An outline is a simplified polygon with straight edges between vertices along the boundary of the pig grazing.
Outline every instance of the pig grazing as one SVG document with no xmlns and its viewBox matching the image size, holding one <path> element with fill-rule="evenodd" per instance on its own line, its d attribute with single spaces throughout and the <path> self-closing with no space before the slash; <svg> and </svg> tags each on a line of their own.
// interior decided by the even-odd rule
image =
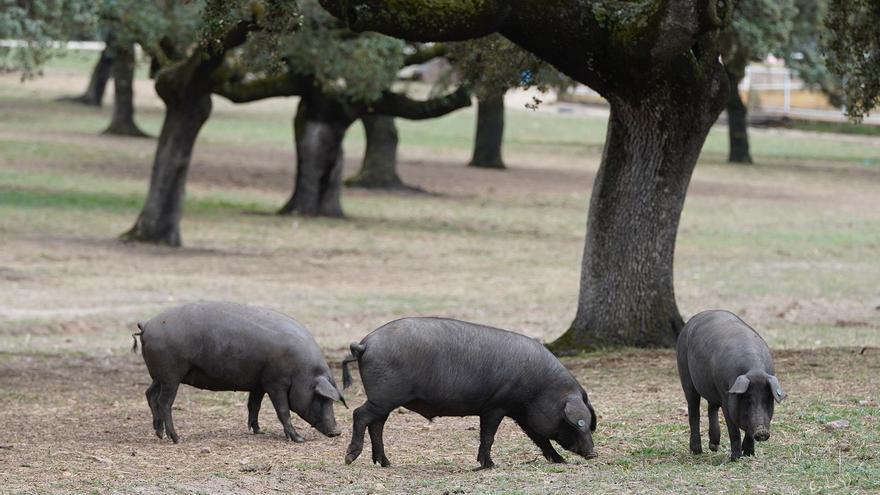
<svg viewBox="0 0 880 495">
<path fill-rule="evenodd" d="M 290 422 L 291 409 L 326 436 L 339 436 L 333 411 L 333 401 L 344 402 L 318 346 L 309 332 L 294 319 L 270 310 L 224 302 L 205 302 L 186 305 L 167 310 L 143 324 L 139 324 L 144 359 L 153 382 L 145 392 L 152 415 L 154 431 L 160 439 L 165 431 L 175 444 L 179 441 L 172 419 L 172 406 L 180 383 L 215 391 L 249 391 L 248 410 L 248 427 L 259 434 L 258 414 L 264 394 L 268 393 L 288 440 L 304 442 Z"/>
<path fill-rule="evenodd" d="M 588 459 L 596 456 L 591 435 L 596 427 L 596 416 L 586 392 L 567 369 L 541 343 L 520 334 L 456 320 L 437 318 L 407 318 L 388 323 L 369 334 L 358 344 L 351 344 L 352 356 L 343 361 L 343 382 L 346 387 L 352 382 L 347 367 L 349 362 L 357 360 L 367 399 L 353 414 L 353 436 L 345 458 L 347 465 L 357 459 L 363 448 L 365 429 L 369 428 L 373 463 L 389 466 L 382 439 L 384 425 L 391 411 L 402 406 L 429 419 L 440 416 L 480 416 L 480 443 L 477 459 L 482 469 L 494 467 L 490 452 L 496 432 L 504 416 L 512 418 L 550 461 L 558 463 L 566 462 L 552 447 L 550 440 L 555 440 L 563 447 Z"/>
<path fill-rule="evenodd" d="M 701 396 L 708 401 L 709 434 L 709 449 L 717 451 L 720 439 L 718 408 L 722 409 L 728 429 L 731 447 L 731 460 L 736 460 L 743 455 L 750 456 L 754 454 L 754 441 L 766 441 L 770 435 L 769 429 L 774 410 L 774 401 L 781 402 L 787 397 L 774 374 L 773 363 L 769 348 L 760 335 L 734 314 L 720 310 L 704 311 L 690 319 L 679 336 L 677 346 L 677 362 L 681 382 L 688 405 L 690 432 L 690 451 L 695 454 L 702 453 L 699 412 Z M 740 429 L 745 430 L 745 440 L 741 442 Z"/>
</svg>

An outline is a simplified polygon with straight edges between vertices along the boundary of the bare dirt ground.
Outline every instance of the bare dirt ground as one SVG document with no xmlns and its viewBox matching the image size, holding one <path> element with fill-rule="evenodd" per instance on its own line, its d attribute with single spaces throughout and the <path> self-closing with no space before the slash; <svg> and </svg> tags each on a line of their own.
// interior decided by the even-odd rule
<svg viewBox="0 0 880 495">
<path fill-rule="evenodd" d="M 174 413 L 183 441 L 178 445 L 154 438 L 142 392 L 149 383 L 138 356 L 79 357 L 67 356 L 7 356 L 2 370 L 5 405 L 2 417 L 5 433 L 0 451 L 3 491 L 46 492 L 215 493 L 262 493 L 266 492 L 407 493 L 468 493 L 481 491 L 578 492 L 582 490 L 648 492 L 662 487 L 642 486 L 637 473 L 610 480 L 602 475 L 619 468 L 620 461 L 637 453 L 647 456 L 649 464 L 678 462 L 686 457 L 686 416 L 674 374 L 673 353 L 635 351 L 612 356 L 568 360 L 566 364 L 590 390 L 593 400 L 600 408 L 598 441 L 600 458 L 589 462 L 567 456 L 573 464 L 560 468 L 548 465 L 520 431 L 506 420 L 496 440 L 496 470 L 474 473 L 478 419 L 442 418 L 430 423 L 410 411 L 392 415 L 386 429 L 386 446 L 393 465 L 389 470 L 370 465 L 367 451 L 352 467 L 341 463 L 348 435 L 326 439 L 299 420 L 294 423 L 307 438 L 305 445 L 285 442 L 271 408 L 263 406 L 262 423 L 268 434 L 253 436 L 246 430 L 246 395 L 181 389 Z M 853 455 L 863 463 L 877 463 L 878 442 L 859 445 L 858 437 L 846 433 L 833 435 L 816 423 L 801 430 L 793 427 L 804 410 L 820 402 L 834 408 L 850 405 L 844 397 L 877 394 L 876 376 L 880 371 L 880 350 L 839 349 L 777 352 L 777 367 L 783 370 L 791 400 L 779 409 L 772 443 L 794 449 L 800 442 L 811 441 L 803 456 Z M 880 428 L 880 412 L 875 405 L 861 419 L 863 428 Z M 754 472 L 773 462 L 771 455 L 760 453 L 750 466 Z M 717 470 L 724 454 L 705 455 L 706 469 Z M 350 429 L 350 413 L 339 408 L 340 427 Z M 355 405 L 364 399 L 359 387 L 347 394 Z M 647 433 L 660 425 L 667 425 L 660 438 Z"/>
<path fill-rule="evenodd" d="M 772 441 L 760 446 L 757 458 L 726 465 L 724 452 L 694 458 L 687 454 L 686 418 L 672 352 L 624 350 L 564 360 L 589 391 L 600 416 L 596 442 L 600 458 L 587 462 L 568 455 L 570 466 L 550 466 L 509 420 L 502 425 L 493 454 L 500 468 L 476 473 L 477 419 L 440 418 L 431 424 L 412 412 L 394 413 L 385 431 L 391 469 L 370 466 L 368 451 L 352 467 L 342 464 L 351 411 L 336 409 L 343 437 L 326 439 L 297 419 L 295 424 L 309 440 L 303 445 L 286 444 L 267 400 L 261 416 L 266 435 L 251 436 L 245 427 L 246 395 L 181 389 L 174 409 L 181 445 L 154 438 L 143 393 L 149 382 L 141 357 L 128 351 L 135 322 L 174 304 L 205 299 L 236 300 L 275 308 L 297 317 L 310 327 L 337 372 L 347 344 L 390 319 L 405 315 L 445 315 L 514 329 L 546 341 L 560 334 L 573 316 L 589 189 L 600 157 L 594 152 L 580 156 L 527 148 L 507 158 L 513 168 L 503 173 L 466 169 L 467 146 L 440 149 L 415 145 L 402 149 L 401 176 L 432 193 L 421 195 L 345 190 L 345 222 L 268 216 L 290 193 L 293 157 L 286 145 L 238 146 L 211 135 L 197 146 L 190 177 L 183 249 L 123 244 L 114 239 L 133 222 L 146 185 L 154 141 L 105 137 L 48 124 L 38 133 L 23 125 L 0 125 L 0 186 L 0 492 L 33 493 L 485 493 L 642 493 L 723 492 L 729 493 L 868 492 L 880 489 L 880 373 L 879 212 L 880 170 L 818 158 L 807 162 L 778 161 L 741 171 L 707 162 L 698 167 L 687 202 L 676 261 L 677 294 L 685 316 L 716 306 L 739 311 L 765 335 L 776 353 L 778 373 L 791 398 L 777 410 Z M 59 118 L 36 100 L 22 100 L 14 111 L 37 122 Z M 270 104 L 245 111 L 290 125 Z M 841 417 L 851 422 L 849 429 L 828 432 L 823 425 Z M 358 384 L 346 394 L 354 408 L 365 399 Z M 45 143 L 70 147 L 70 155 L 40 151 Z M 348 153 L 347 175 L 358 166 L 358 149 Z M 219 120 L 233 123 L 237 115 L 221 105 Z M 78 117 L 81 111 L 62 106 L 61 116 Z M 780 139 L 825 139 L 798 133 Z M 47 78 L 34 88 L 58 88 Z M 34 144 L 34 152 L 21 152 L 22 143 Z M 155 102 L 141 101 L 148 114 Z"/>
</svg>

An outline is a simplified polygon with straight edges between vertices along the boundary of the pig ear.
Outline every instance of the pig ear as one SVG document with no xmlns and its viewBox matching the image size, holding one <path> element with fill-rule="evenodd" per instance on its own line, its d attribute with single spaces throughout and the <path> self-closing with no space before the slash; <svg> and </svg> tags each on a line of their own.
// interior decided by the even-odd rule
<svg viewBox="0 0 880 495">
<path fill-rule="evenodd" d="M 582 400 L 578 397 L 572 397 L 567 400 L 564 407 L 564 415 L 568 423 L 582 431 L 587 431 L 589 411 Z M 592 428 L 592 420 L 588 423 Z"/>
<path fill-rule="evenodd" d="M 777 378 L 772 375 L 768 375 L 768 382 L 770 386 L 772 394 L 777 403 L 781 403 L 787 397 L 787 393 L 782 389 Z"/>
<path fill-rule="evenodd" d="M 745 375 L 741 375 L 737 377 L 735 382 L 728 392 L 731 394 L 744 394 L 747 390 L 749 386 L 750 382 L 749 378 Z"/>
<path fill-rule="evenodd" d="M 593 407 L 589 401 L 586 401 L 587 408 L 588 408 L 591 415 L 590 426 L 590 431 L 595 431 L 597 426 L 597 417 L 595 411 Z"/>
<path fill-rule="evenodd" d="M 335 401 L 340 401 L 347 407 L 345 400 L 333 384 L 325 377 L 323 376 L 317 378 L 315 386 L 315 392 L 320 395 Z"/>
</svg>

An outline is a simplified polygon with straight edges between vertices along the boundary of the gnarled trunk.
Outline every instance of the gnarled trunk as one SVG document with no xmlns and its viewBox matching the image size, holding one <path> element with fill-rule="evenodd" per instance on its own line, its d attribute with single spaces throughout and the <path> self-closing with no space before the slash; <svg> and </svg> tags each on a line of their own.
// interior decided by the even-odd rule
<svg viewBox="0 0 880 495">
<path fill-rule="evenodd" d="M 102 134 L 138 137 L 148 137 L 145 133 L 138 128 L 134 121 L 134 101 L 133 86 L 135 67 L 135 55 L 133 46 L 116 46 L 113 67 L 113 74 L 115 90 L 114 111 L 110 125 Z"/>
<path fill-rule="evenodd" d="M 340 197 L 342 185 L 343 161 L 342 143 L 346 132 L 355 118 L 344 104 L 321 94 L 315 89 L 301 99 L 294 120 L 294 137 L 297 156 L 297 169 L 293 194 L 278 213 L 282 215 L 296 213 L 313 216 L 344 217 Z"/>
<path fill-rule="evenodd" d="M 750 152 L 747 116 L 748 109 L 742 100 L 738 88 L 739 83 L 743 77 L 735 71 L 726 70 L 730 86 L 726 110 L 727 110 L 729 133 L 730 148 L 728 161 L 732 163 L 740 163 L 749 164 L 753 162 Z"/>
<path fill-rule="evenodd" d="M 362 166 L 358 174 L 348 179 L 346 185 L 353 187 L 384 189 L 408 189 L 397 174 L 397 151 L 399 140 L 397 129 L 393 117 L 384 115 L 368 114 L 360 118 L 365 129 L 366 141 L 366 147 Z"/>
<path fill-rule="evenodd" d="M 673 279 L 673 263 L 677 230 L 690 178 L 709 130 L 720 112 L 723 100 L 717 95 L 722 91 L 717 84 L 687 92 L 680 87 L 662 87 L 636 97 L 610 98 L 611 113 L 602 162 L 595 180 L 590 204 L 577 313 L 571 327 L 549 347 L 557 352 L 617 346 L 672 347 L 683 324 L 675 299 Z M 687 101 L 688 95 L 693 95 L 694 101 Z"/>
<path fill-rule="evenodd" d="M 148 195 L 143 208 L 134 226 L 122 236 L 122 239 L 176 246 L 181 245 L 180 222 L 183 210 L 186 178 L 195 141 L 200 130 L 209 117 L 212 107 L 210 95 L 205 94 L 192 98 L 184 98 L 173 104 L 166 102 L 167 109 L 159 139 L 153 165 Z"/>
<path fill-rule="evenodd" d="M 503 93 L 483 98 L 478 98 L 478 104 L 476 130 L 472 160 L 468 165 L 473 167 L 501 169 L 506 168 L 502 158 L 505 110 Z"/>
</svg>

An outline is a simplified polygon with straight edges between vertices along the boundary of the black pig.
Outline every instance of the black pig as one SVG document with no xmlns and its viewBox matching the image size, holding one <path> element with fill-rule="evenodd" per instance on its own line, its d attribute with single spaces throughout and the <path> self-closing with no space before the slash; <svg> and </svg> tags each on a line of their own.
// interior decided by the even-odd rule
<svg viewBox="0 0 880 495">
<path fill-rule="evenodd" d="M 556 463 L 565 462 L 550 443 L 551 438 L 567 449 L 589 459 L 596 457 L 591 434 L 596 429 L 596 415 L 585 391 L 566 368 L 541 343 L 520 334 L 456 320 L 436 318 L 407 318 L 388 323 L 369 334 L 360 343 L 351 345 L 352 356 L 343 361 L 343 382 L 346 387 L 352 382 L 346 365 L 357 360 L 368 401 L 353 413 L 353 436 L 344 461 L 349 464 L 359 456 L 363 448 L 365 429 L 369 427 L 373 462 L 386 466 L 390 464 L 385 454 L 382 438 L 384 425 L 391 411 L 401 406 L 416 412 L 429 419 L 440 416 L 480 416 L 480 443 L 477 459 L 482 469 L 494 467 L 490 454 L 496 431 L 504 417 L 511 417 L 541 450 L 545 458 Z"/>
<path fill-rule="evenodd" d="M 682 386 L 687 401 L 690 430 L 690 451 L 695 454 L 702 453 L 699 418 L 701 397 L 708 401 L 709 435 L 709 449 L 717 451 L 720 439 L 718 408 L 722 409 L 728 429 L 731 447 L 731 460 L 736 460 L 743 455 L 750 456 L 754 454 L 754 441 L 766 441 L 770 435 L 770 424 L 774 411 L 774 401 L 781 402 L 787 397 L 774 374 L 772 358 L 768 346 L 758 333 L 734 314 L 720 310 L 704 311 L 690 319 L 679 336 L 677 346 L 677 363 Z M 741 442 L 740 428 L 745 431 L 745 439 Z"/>
<path fill-rule="evenodd" d="M 139 324 L 144 359 L 153 382 L 145 392 L 153 418 L 154 431 L 161 439 L 165 431 L 175 444 L 179 441 L 172 419 L 172 406 L 180 383 L 215 391 L 249 391 L 248 410 L 248 427 L 259 434 L 258 414 L 264 394 L 268 393 L 288 439 L 297 442 L 305 441 L 290 424 L 291 409 L 322 433 L 330 437 L 339 435 L 333 411 L 333 401 L 345 401 L 336 386 L 320 348 L 306 328 L 290 317 L 270 310 L 224 302 L 207 302 L 186 305 L 167 310 L 143 324 Z"/>
</svg>

